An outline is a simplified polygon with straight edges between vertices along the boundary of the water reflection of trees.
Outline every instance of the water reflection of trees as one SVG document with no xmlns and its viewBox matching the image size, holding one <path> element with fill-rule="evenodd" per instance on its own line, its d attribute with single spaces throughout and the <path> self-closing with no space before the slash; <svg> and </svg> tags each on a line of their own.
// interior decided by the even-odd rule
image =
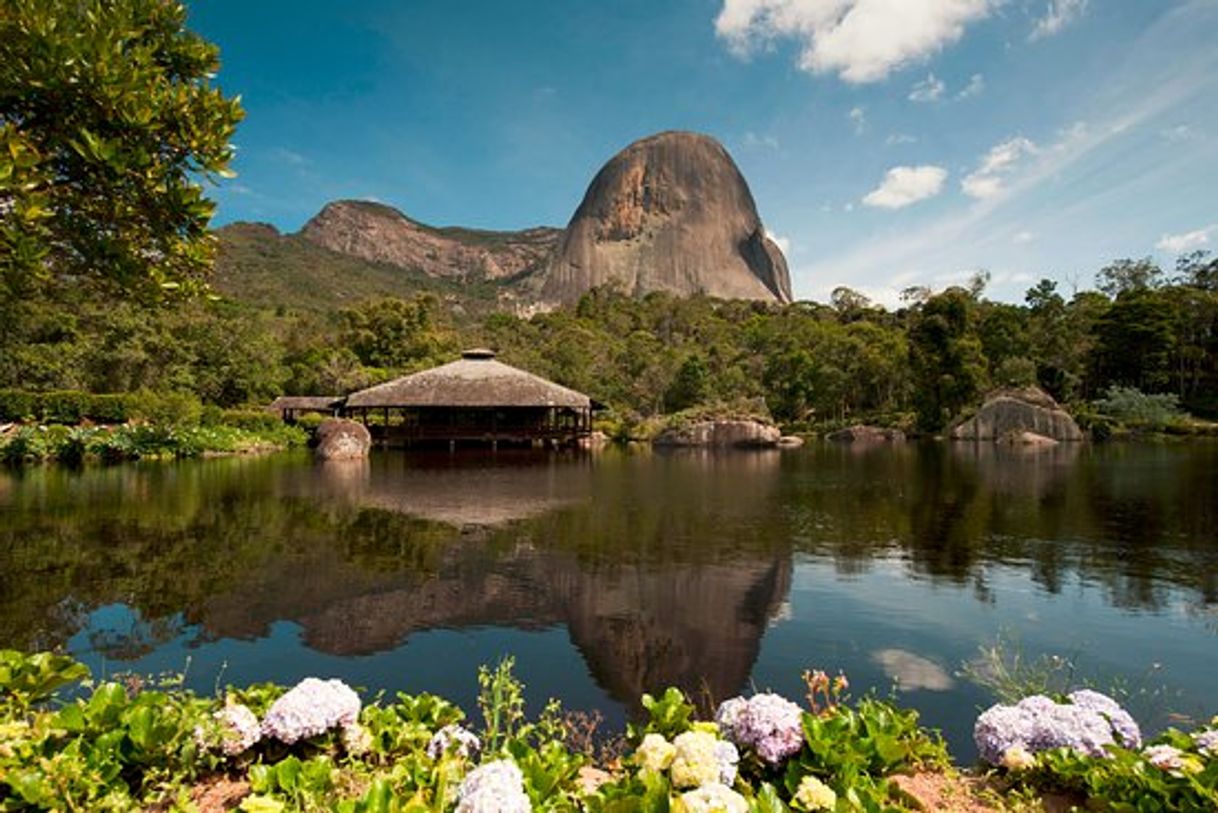
<svg viewBox="0 0 1218 813">
<path fill-rule="evenodd" d="M 981 601 L 995 600 L 989 582 L 998 567 L 1025 572 L 1051 594 L 1080 582 L 1100 588 L 1117 607 L 1155 610 L 1183 597 L 1197 616 L 1208 616 L 1218 600 L 1218 448 L 1099 447 L 1034 453 L 990 447 L 914 444 L 862 450 L 815 446 L 800 453 L 743 455 L 651 454 L 518 460 L 380 458 L 367 467 L 319 468 L 306 459 L 281 458 L 89 469 L 79 475 L 56 467 L 0 475 L 0 646 L 44 647 L 67 641 L 98 607 L 121 602 L 142 620 L 130 629 L 92 630 L 94 646 L 114 657 L 131 657 L 187 634 L 203 639 L 262 637 L 277 620 L 300 623 L 308 647 L 335 654 L 363 654 L 395 648 L 420 630 L 491 625 L 530 628 L 564 625 L 600 684 L 622 700 L 669 682 L 726 695 L 746 681 L 769 620 L 788 595 L 794 551 L 832 561 L 841 573 L 865 571 L 877 558 L 903 558 L 912 576 L 969 590 Z"/>
<path fill-rule="evenodd" d="M 1143 446 L 1065 446 L 1036 450 L 972 444 L 927 444 L 900 450 L 877 447 L 859 450 L 828 447 L 792 460 L 784 477 L 784 499 L 793 514 L 798 549 L 833 560 L 843 572 L 864 571 L 876 557 L 903 556 L 914 576 L 973 588 L 981 600 L 989 600 L 988 575 L 993 567 L 1024 569 L 1046 592 L 1057 593 L 1075 581 L 1098 586 L 1115 607 L 1154 610 L 1165 607 L 1181 589 L 1197 593 L 1204 604 L 1215 603 L 1218 557 L 1218 446 L 1183 448 Z"/>
</svg>

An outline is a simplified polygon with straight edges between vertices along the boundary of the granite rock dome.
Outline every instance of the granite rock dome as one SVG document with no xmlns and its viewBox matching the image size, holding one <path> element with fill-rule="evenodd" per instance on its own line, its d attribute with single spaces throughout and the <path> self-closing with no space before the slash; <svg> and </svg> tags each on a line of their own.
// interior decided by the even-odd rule
<svg viewBox="0 0 1218 813">
<path fill-rule="evenodd" d="M 702 293 L 718 297 L 790 302 L 791 298 L 789 274 L 782 250 L 767 236 L 746 181 L 723 146 L 708 136 L 687 132 L 664 132 L 635 142 L 614 156 L 596 175 L 544 271 L 540 298 L 554 302 L 572 301 L 591 288 L 612 283 L 638 295 L 660 290 L 682 295 Z"/>
</svg>

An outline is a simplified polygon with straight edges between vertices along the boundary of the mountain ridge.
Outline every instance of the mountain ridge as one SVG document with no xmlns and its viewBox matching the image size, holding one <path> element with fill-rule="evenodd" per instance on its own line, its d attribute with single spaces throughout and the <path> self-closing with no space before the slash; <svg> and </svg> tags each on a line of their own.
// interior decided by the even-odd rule
<svg viewBox="0 0 1218 813">
<path fill-rule="evenodd" d="M 215 282 L 219 292 L 272 305 L 289 304 L 322 308 L 373 296 L 400 296 L 425 291 L 478 299 L 517 311 L 551 307 L 573 300 L 595 287 L 612 283 L 639 296 L 653 291 L 782 302 L 791 300 L 789 276 L 781 250 L 767 237 L 745 179 L 723 146 L 707 135 L 670 130 L 633 142 L 602 165 L 566 227 L 536 226 L 514 231 L 430 225 L 378 201 L 338 200 L 327 203 L 295 233 L 281 233 L 272 225 L 239 221 L 215 230 L 220 243 Z"/>
</svg>

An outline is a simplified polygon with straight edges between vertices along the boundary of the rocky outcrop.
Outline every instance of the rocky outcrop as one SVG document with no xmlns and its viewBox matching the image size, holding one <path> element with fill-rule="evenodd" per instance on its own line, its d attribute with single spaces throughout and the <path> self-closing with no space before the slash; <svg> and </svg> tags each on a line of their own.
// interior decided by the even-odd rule
<svg viewBox="0 0 1218 813">
<path fill-rule="evenodd" d="M 540 297 L 551 302 L 573 301 L 593 287 L 613 283 L 636 295 L 662 290 L 681 295 L 703 293 L 718 297 L 790 302 L 791 296 L 789 274 L 783 253 L 766 234 L 747 183 L 725 149 L 711 137 L 687 132 L 665 132 L 633 143 L 611 159 L 594 178 L 545 271 Z"/>
<path fill-rule="evenodd" d="M 538 269 L 551 254 L 562 233 L 559 229 L 541 227 L 513 232 L 485 231 L 455 227 L 435 228 L 411 219 L 392 207 L 365 201 L 337 201 L 327 205 L 302 228 L 300 237 L 335 252 L 425 273 L 437 277 L 497 280 L 520 275 Z"/>
<path fill-rule="evenodd" d="M 898 429 L 859 424 L 828 433 L 825 437 L 828 441 L 838 443 L 868 443 L 903 442 L 906 438 L 904 432 Z"/>
<path fill-rule="evenodd" d="M 1075 442 L 1084 440 L 1083 434 L 1071 416 L 1057 404 L 1051 396 L 1037 388 L 1000 390 L 990 395 L 975 415 L 953 428 L 950 435 L 953 440 L 999 441 L 1021 438 L 1027 433 L 1060 442 Z"/>
<path fill-rule="evenodd" d="M 653 441 L 653 445 L 660 447 L 709 447 L 764 448 L 777 446 L 782 436 L 778 427 L 756 420 L 744 419 L 697 421 L 664 430 Z"/>
<path fill-rule="evenodd" d="M 315 451 L 318 458 L 328 461 L 347 460 L 359 460 L 367 457 L 371 447 L 371 438 L 368 429 L 358 422 L 340 419 L 327 419 L 319 425 L 316 432 L 317 445 Z"/>
</svg>

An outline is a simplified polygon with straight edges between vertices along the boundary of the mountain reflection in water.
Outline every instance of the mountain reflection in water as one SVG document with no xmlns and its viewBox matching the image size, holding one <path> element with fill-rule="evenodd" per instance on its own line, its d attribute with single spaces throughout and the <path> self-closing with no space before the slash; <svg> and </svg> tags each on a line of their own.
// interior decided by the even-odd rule
<svg viewBox="0 0 1218 813">
<path fill-rule="evenodd" d="M 259 679 L 290 679 L 318 657 L 341 672 L 345 663 L 377 687 L 394 688 L 400 653 L 437 635 L 462 635 L 432 642 L 441 653 L 472 646 L 470 657 L 489 663 L 532 631 L 563 630 L 587 672 L 572 671 L 553 636 L 543 636 L 550 681 L 561 692 L 591 679 L 613 701 L 628 706 L 642 693 L 677 684 L 704 698 L 724 698 L 754 683 L 796 693 L 799 667 L 849 668 L 855 687 L 898 681 L 957 740 L 981 695 L 949 675 L 998 629 L 1015 628 L 1030 650 L 1077 639 L 1097 648 L 1097 667 L 1121 671 L 1107 641 L 1147 638 L 1178 673 L 1204 674 L 1215 668 L 1213 614 L 1218 595 L 1218 445 L 1073 447 L 1039 450 L 911 444 L 862 448 L 814 445 L 798 452 L 408 455 L 385 453 L 355 464 L 319 464 L 299 455 L 71 470 L 53 467 L 0 472 L 0 646 L 71 646 L 87 658 L 108 658 L 143 669 L 175 668 L 183 645 L 204 656 L 211 648 L 241 646 Z M 441 658 L 410 662 L 411 674 L 433 691 L 445 691 L 453 667 Z M 1037 620 L 1064 613 L 1070 623 L 1046 626 Z M 285 621 L 296 629 L 296 645 L 281 639 Z M 116 606 L 133 621 L 113 624 Z"/>
</svg>

